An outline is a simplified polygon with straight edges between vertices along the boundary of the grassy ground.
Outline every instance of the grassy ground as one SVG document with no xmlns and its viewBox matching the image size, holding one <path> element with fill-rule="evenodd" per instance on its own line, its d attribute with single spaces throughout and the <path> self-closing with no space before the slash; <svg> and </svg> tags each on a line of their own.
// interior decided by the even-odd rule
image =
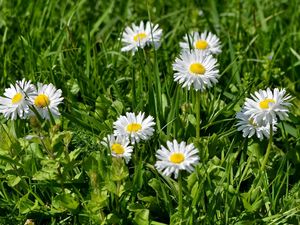
<svg viewBox="0 0 300 225">
<path fill-rule="evenodd" d="M 0 0 L 0 88 L 0 95 L 9 84 L 24 78 L 35 82 L 52 83 L 63 91 L 64 103 L 60 108 L 62 115 L 55 125 L 28 120 L 7 121 L 1 116 L 0 142 L 0 224 L 24 224 L 27 219 L 33 219 L 36 224 L 264 224 L 300 224 L 300 218 L 300 91 L 300 34 L 299 29 L 300 5 L 298 0 L 263 1 L 259 0 L 241 1 L 203 1 L 180 0 L 118 1 L 82 0 L 46 1 Z M 174 82 L 172 64 L 180 51 L 179 44 L 184 34 L 195 29 L 199 31 L 208 30 L 218 35 L 222 43 L 222 52 L 218 57 L 221 76 L 218 84 L 200 97 L 201 125 L 200 138 L 196 138 L 195 93 L 182 88 Z M 268 88 L 283 87 L 294 97 L 288 120 L 280 123 L 278 131 L 275 135 L 271 152 L 265 171 L 261 171 L 260 167 L 268 144 L 268 140 L 260 141 L 256 138 L 244 139 L 236 129 L 235 115 L 251 92 Z M 136 112 L 143 111 L 155 118 L 157 131 L 152 139 L 135 147 L 137 160 L 126 165 L 110 158 L 106 150 L 100 143 L 103 137 L 113 132 L 112 125 L 119 115 L 131 111 Z M 154 168 L 156 150 L 173 138 L 194 143 L 200 151 L 200 163 L 193 174 L 183 174 L 183 217 L 178 210 L 178 181 L 161 176 Z M 121 53 L 120 35 L 127 25 L 149 20 L 160 25 L 163 30 L 162 46 L 156 51 L 150 50 L 140 51 L 133 56 L 129 53 Z M 42 142 L 40 138 L 25 139 L 28 134 L 43 136 Z"/>
</svg>

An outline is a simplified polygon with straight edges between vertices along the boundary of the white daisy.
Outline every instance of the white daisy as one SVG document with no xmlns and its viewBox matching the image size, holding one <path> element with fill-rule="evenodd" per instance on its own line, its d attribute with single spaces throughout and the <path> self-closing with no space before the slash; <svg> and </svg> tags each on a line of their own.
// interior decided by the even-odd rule
<svg viewBox="0 0 300 225">
<path fill-rule="evenodd" d="M 245 107 L 244 105 L 245 111 L 244 113 L 254 119 L 255 123 L 272 123 L 273 121 L 277 121 L 277 117 L 284 119 L 288 117 L 288 108 L 291 104 L 287 102 L 291 97 L 290 95 L 286 95 L 285 89 L 280 90 L 277 88 L 274 89 L 273 92 L 268 88 L 267 90 L 260 90 L 251 95 L 252 99 L 250 98 L 246 98 Z"/>
<path fill-rule="evenodd" d="M 124 158 L 126 163 L 128 163 L 131 158 L 132 153 L 133 151 L 133 147 L 131 146 L 129 146 L 129 141 L 124 137 L 119 136 L 115 137 L 114 135 L 108 135 L 107 138 L 105 138 L 103 142 L 100 142 L 111 150 L 111 155 L 114 157 Z"/>
<path fill-rule="evenodd" d="M 58 105 L 62 103 L 63 99 L 61 90 L 56 88 L 53 84 L 46 84 L 38 83 L 37 85 L 37 89 L 35 95 L 30 98 L 31 102 L 42 118 L 49 119 L 50 119 L 50 116 L 49 111 L 53 117 L 57 117 L 61 114 L 60 113 L 58 109 Z"/>
<path fill-rule="evenodd" d="M 152 116 L 148 116 L 148 117 L 144 119 L 144 113 L 140 112 L 137 116 L 133 113 L 128 113 L 127 111 L 126 116 L 121 115 L 114 123 L 114 135 L 117 136 L 124 136 L 128 138 L 133 144 L 136 142 L 138 143 L 141 140 L 146 140 L 148 139 L 152 136 L 154 132 L 154 128 L 153 128 L 155 124 L 154 119 Z"/>
<path fill-rule="evenodd" d="M 268 140 L 270 136 L 270 123 L 260 124 L 256 123 L 252 117 L 251 119 L 249 115 L 245 115 L 244 111 L 246 110 L 242 109 L 242 111 L 237 113 L 236 117 L 238 120 L 238 122 L 236 126 L 238 126 L 237 130 L 243 132 L 243 137 L 247 137 L 250 138 L 255 134 L 261 141 L 265 136 Z M 276 121 L 273 121 L 272 126 L 273 133 L 274 131 L 275 133 L 277 129 L 276 126 Z"/>
<path fill-rule="evenodd" d="M 149 45 L 153 44 L 156 50 L 161 45 L 160 41 L 162 34 L 162 29 L 160 29 L 158 25 L 154 25 L 148 21 L 145 28 L 144 23 L 145 22 L 141 21 L 139 27 L 132 23 L 132 27 L 126 27 L 124 33 L 123 31 L 122 40 L 124 47 L 120 50 L 123 51 L 132 51 L 133 53 L 139 49 L 137 48 L 143 48 L 147 45 Z"/>
<path fill-rule="evenodd" d="M 156 153 L 157 161 L 155 165 L 156 169 L 164 175 L 167 176 L 171 176 L 173 172 L 176 180 L 177 176 L 178 178 L 179 170 L 186 170 L 191 173 L 194 169 L 194 167 L 199 161 L 198 149 L 195 148 L 193 144 L 186 145 L 186 143 L 184 142 L 179 143 L 175 140 L 172 141 L 174 142 L 167 141 L 167 147 L 166 149 L 163 145 Z"/>
<path fill-rule="evenodd" d="M 10 119 L 15 120 L 18 116 L 22 119 L 26 118 L 29 115 L 30 111 L 29 105 L 31 104 L 29 100 L 27 99 L 30 97 L 34 94 L 34 87 L 31 83 L 31 81 L 25 81 L 25 79 L 21 80 L 23 81 L 17 81 L 15 85 L 10 84 L 10 88 L 6 88 L 4 94 L 5 97 L 0 97 L 0 113 L 2 113 L 6 119 Z"/>
<path fill-rule="evenodd" d="M 203 51 L 207 51 L 205 52 L 213 54 L 217 54 L 221 53 L 221 47 L 219 38 L 215 35 L 210 32 L 205 31 L 199 35 L 199 32 L 195 32 L 188 34 L 187 33 L 184 37 L 184 42 L 180 42 L 180 47 L 184 50 L 188 50 L 193 49 Z"/>
<path fill-rule="evenodd" d="M 186 51 L 182 52 L 179 58 L 176 58 L 175 62 L 173 65 L 173 70 L 177 72 L 174 73 L 174 80 L 178 82 L 179 84 L 183 84 L 182 87 L 187 87 L 189 90 L 192 85 L 196 91 L 200 90 L 201 91 L 205 90 L 206 88 L 210 88 L 214 84 L 218 82 L 219 71 L 217 68 L 218 64 L 216 59 L 212 55 L 208 55 L 201 51 L 196 51 L 194 50 L 190 52 Z"/>
</svg>

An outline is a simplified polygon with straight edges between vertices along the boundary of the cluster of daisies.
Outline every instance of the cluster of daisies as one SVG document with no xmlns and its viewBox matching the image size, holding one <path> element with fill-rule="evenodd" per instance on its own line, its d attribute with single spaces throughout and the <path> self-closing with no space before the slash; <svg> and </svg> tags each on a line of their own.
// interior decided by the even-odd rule
<svg viewBox="0 0 300 225">
<path fill-rule="evenodd" d="M 112 157 L 124 158 L 127 164 L 131 158 L 133 150 L 133 145 L 140 142 L 142 140 L 147 140 L 153 135 L 154 131 L 155 122 L 153 117 L 149 116 L 145 118 L 145 114 L 141 112 L 137 115 L 127 112 L 125 116 L 121 115 L 113 124 L 114 130 L 114 134 L 108 135 L 106 139 L 101 143 L 106 146 L 110 149 Z"/>
<path fill-rule="evenodd" d="M 126 115 L 122 115 L 113 123 L 114 130 L 113 134 L 107 136 L 102 142 L 110 151 L 113 157 L 124 158 L 125 162 L 128 163 L 132 156 L 134 145 L 139 142 L 149 140 L 153 136 L 155 123 L 152 116 L 145 117 L 145 113 L 139 112 L 137 116 L 131 112 L 127 112 Z M 184 142 L 179 143 L 175 140 L 172 142 L 167 141 L 167 148 L 163 146 L 156 152 L 157 161 L 155 166 L 163 175 L 170 176 L 174 174 L 174 178 L 178 178 L 179 170 L 186 170 L 191 173 L 199 160 L 198 151 L 193 144 L 187 144 Z"/>
<path fill-rule="evenodd" d="M 38 83 L 37 86 L 31 84 L 31 81 L 27 81 L 26 82 L 24 78 L 22 81 L 16 81 L 15 85 L 11 84 L 10 87 L 5 89 L 4 96 L 0 98 L 0 113 L 2 113 L 6 119 L 16 120 L 19 116 L 20 119 L 25 119 L 38 113 L 40 117 L 46 119 L 50 119 L 51 116 L 56 117 L 60 115 L 60 113 L 58 109 L 58 105 L 63 102 L 62 92 L 60 89 L 56 89 L 53 84 L 46 84 Z"/>
<path fill-rule="evenodd" d="M 214 84 L 218 82 L 219 71 L 217 61 L 214 55 L 221 53 L 221 45 L 218 37 L 210 32 L 204 31 L 203 33 L 193 32 L 184 36 L 183 41 L 179 43 L 181 49 L 181 53 L 173 65 L 174 72 L 174 80 L 184 87 L 191 88 L 191 86 L 197 91 L 203 91 L 210 87 Z M 143 48 L 147 46 L 154 45 L 155 50 L 161 45 L 160 41 L 162 34 L 162 29 L 157 25 L 147 22 L 146 27 L 142 21 L 139 26 L 132 24 L 132 27 L 126 27 L 122 37 L 122 41 L 125 46 L 120 51 L 132 51 L 134 55 L 138 48 Z"/>
<path fill-rule="evenodd" d="M 276 132 L 277 129 L 276 126 L 280 120 L 285 120 L 288 116 L 288 108 L 291 104 L 287 101 L 292 97 L 289 95 L 287 95 L 285 89 L 280 90 L 276 87 L 273 91 L 268 88 L 267 90 L 260 90 L 251 95 L 252 98 L 247 98 L 240 112 L 237 113 L 236 117 L 238 120 L 238 130 L 243 132 L 243 137 L 251 137 L 255 134 L 261 141 L 264 137 L 269 138 L 271 132 Z"/>
<path fill-rule="evenodd" d="M 217 61 L 215 56 L 221 52 L 221 45 L 218 37 L 210 32 L 204 31 L 203 33 L 193 32 L 184 36 L 183 41 L 179 43 L 182 51 L 173 64 L 174 76 L 174 80 L 183 86 L 183 88 L 187 87 L 189 91 L 192 86 L 195 91 L 204 91 L 218 82 L 219 73 Z M 287 101 L 291 98 L 284 89 L 280 90 L 276 87 L 272 92 L 269 88 L 266 90 L 260 90 L 253 95 L 251 99 L 247 98 L 245 104 L 240 112 L 237 113 L 236 117 L 238 120 L 238 130 L 243 132 L 244 137 L 251 137 L 255 134 L 261 141 L 264 137 L 269 138 L 271 131 L 276 133 L 276 126 L 279 120 L 285 119 L 288 115 L 288 106 L 291 105 Z M 147 22 L 145 27 L 142 21 L 139 26 L 132 24 L 132 28 L 128 26 L 122 36 L 122 41 L 125 46 L 121 51 L 132 51 L 133 53 L 137 50 L 151 44 L 157 49 L 160 45 L 160 41 L 162 34 L 162 30 L 157 25 Z"/>
<path fill-rule="evenodd" d="M 191 86 L 195 91 L 204 91 L 218 82 L 219 73 L 217 59 L 214 57 L 221 52 L 221 45 L 218 37 L 210 32 L 204 31 L 203 33 L 193 32 L 184 36 L 183 41 L 179 43 L 181 50 L 180 56 L 176 58 L 173 65 L 174 75 L 174 80 L 190 90 Z M 36 87 L 30 82 L 23 79 L 5 90 L 4 97 L 0 97 L 0 111 L 5 118 L 14 120 L 18 118 L 24 119 L 37 113 L 43 118 L 46 119 L 59 116 L 58 105 L 63 102 L 62 91 L 56 88 L 51 84 L 44 84 L 38 83 Z M 272 132 L 276 132 L 276 126 L 279 120 L 285 119 L 288 115 L 288 107 L 291 104 L 287 102 L 291 97 L 286 95 L 286 91 L 275 88 L 272 92 L 270 89 L 264 90 L 260 90 L 247 99 L 242 109 L 236 116 L 238 120 L 238 130 L 243 132 L 243 137 L 252 137 L 255 133 L 260 140 L 264 137 L 269 138 Z M 113 123 L 114 130 L 113 134 L 109 135 L 101 143 L 109 148 L 112 156 L 119 158 L 123 158 L 127 164 L 130 160 L 134 149 L 135 144 L 149 139 L 153 136 L 155 123 L 152 116 L 145 117 L 145 113 L 141 112 L 137 114 L 128 111 L 126 115 L 122 115 Z M 163 175 L 170 176 L 173 174 L 176 179 L 180 170 L 186 170 L 191 173 L 195 166 L 199 161 L 199 156 L 198 151 L 193 144 L 189 144 L 174 140 L 167 142 L 167 147 L 162 146 L 158 149 L 156 154 L 157 160 L 155 166 Z M 156 50 L 161 44 L 162 30 L 158 25 L 154 25 L 149 22 L 141 22 L 138 26 L 134 24 L 130 27 L 126 27 L 121 39 L 125 46 L 120 51 L 130 51 L 134 54 L 138 49 L 153 45 Z"/>
</svg>

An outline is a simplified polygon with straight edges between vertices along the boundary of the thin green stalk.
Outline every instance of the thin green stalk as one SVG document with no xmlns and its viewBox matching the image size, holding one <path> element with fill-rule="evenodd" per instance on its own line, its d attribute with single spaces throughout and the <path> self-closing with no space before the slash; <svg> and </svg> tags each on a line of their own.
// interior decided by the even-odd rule
<svg viewBox="0 0 300 225">
<path fill-rule="evenodd" d="M 141 166 L 141 159 L 139 157 L 139 148 L 138 150 L 137 145 L 135 142 L 134 147 L 134 162 L 133 160 L 134 166 L 133 183 L 132 198 L 132 202 L 134 202 L 136 198 L 136 194 L 138 190 L 138 183 L 140 174 Z"/>
<path fill-rule="evenodd" d="M 269 155 L 271 150 L 273 135 L 273 127 L 271 123 L 270 126 L 270 136 L 268 145 L 264 159 L 262 163 L 261 170 L 263 171 L 265 168 L 265 166 L 268 160 Z"/>
<path fill-rule="evenodd" d="M 178 181 L 178 192 L 179 206 L 178 206 L 181 219 L 182 222 L 184 217 L 183 208 L 183 197 L 182 182 L 182 178 L 181 173 L 179 170 Z"/>
<path fill-rule="evenodd" d="M 196 99 L 195 97 L 196 103 L 195 102 L 196 111 L 195 109 L 196 113 L 196 138 L 199 139 L 200 137 L 200 122 L 201 124 L 200 115 L 200 102 L 201 92 L 195 91 L 196 93 Z"/>
<path fill-rule="evenodd" d="M 132 88 L 133 94 L 132 105 L 132 109 L 134 112 L 136 105 L 136 93 L 135 78 L 135 72 L 133 68 L 132 75 Z"/>
</svg>

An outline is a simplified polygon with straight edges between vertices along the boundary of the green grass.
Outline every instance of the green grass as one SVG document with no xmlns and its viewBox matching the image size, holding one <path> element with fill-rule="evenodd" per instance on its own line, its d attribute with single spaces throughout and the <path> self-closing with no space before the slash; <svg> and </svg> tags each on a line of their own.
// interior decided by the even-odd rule
<svg viewBox="0 0 300 225">
<path fill-rule="evenodd" d="M 0 224 L 24 224 L 27 219 L 33 219 L 36 224 L 203 224 L 300 224 L 300 218 L 300 78 L 300 34 L 299 29 L 300 5 L 298 0 L 264 1 L 260 0 L 242 1 L 208 1 L 174 0 L 124 1 L 82 0 L 46 1 L 0 0 L 0 95 L 10 83 L 25 78 L 34 82 L 52 83 L 63 91 L 64 103 L 60 108 L 62 115 L 55 125 L 34 120 L 7 121 L 0 116 Z M 220 75 L 219 83 L 199 96 L 201 117 L 200 138 L 196 138 L 197 117 L 195 92 L 184 89 L 174 82 L 172 64 L 180 52 L 179 43 L 186 32 L 195 29 L 199 31 L 208 30 L 218 35 L 222 43 L 222 52 L 218 57 Z M 269 140 L 260 141 L 256 138 L 244 139 L 235 126 L 236 122 L 235 115 L 251 92 L 268 88 L 283 87 L 294 97 L 290 108 L 289 119 L 280 123 L 274 137 L 269 159 L 264 170 L 260 169 Z M 127 165 L 110 157 L 107 149 L 100 144 L 102 139 L 113 131 L 112 125 L 119 115 L 129 112 L 143 111 L 155 118 L 156 131 L 151 140 L 135 146 L 136 158 Z M 156 150 L 173 138 L 195 144 L 199 150 L 200 162 L 192 174 L 183 173 L 183 217 L 179 211 L 179 184 L 176 180 L 160 175 L 154 167 Z M 126 26 L 141 21 L 151 20 L 163 29 L 162 46 L 157 50 L 141 50 L 134 55 L 121 52 L 120 36 Z M 36 135 L 30 140 L 26 139 L 26 135 Z M 203 10 L 203 16 L 199 16 L 199 10 Z"/>
</svg>

